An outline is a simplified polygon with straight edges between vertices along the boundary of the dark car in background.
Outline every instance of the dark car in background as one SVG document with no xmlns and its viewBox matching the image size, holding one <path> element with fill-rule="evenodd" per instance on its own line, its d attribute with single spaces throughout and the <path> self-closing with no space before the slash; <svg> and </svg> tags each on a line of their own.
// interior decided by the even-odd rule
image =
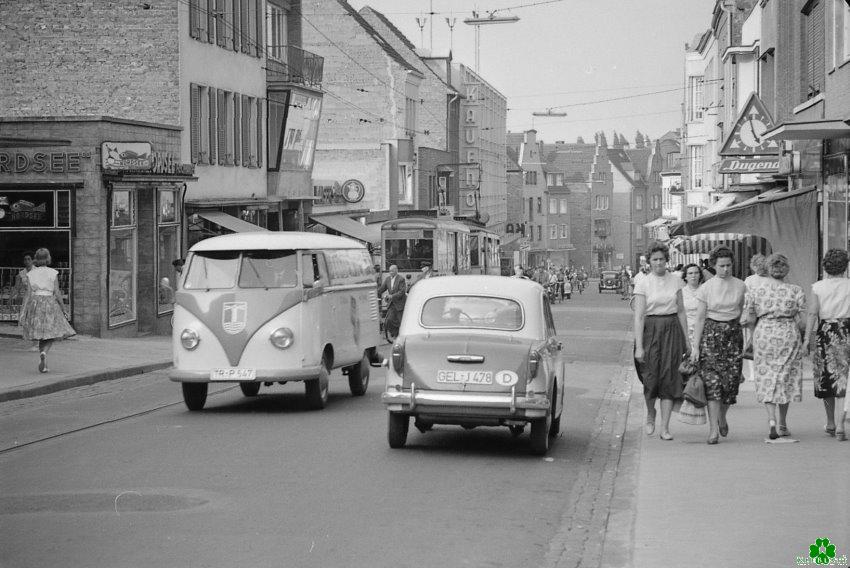
<svg viewBox="0 0 850 568">
<path fill-rule="evenodd" d="M 599 291 L 600 293 L 607 290 L 618 292 L 621 288 L 620 277 L 618 271 L 602 271 L 600 276 L 599 287 Z"/>
</svg>

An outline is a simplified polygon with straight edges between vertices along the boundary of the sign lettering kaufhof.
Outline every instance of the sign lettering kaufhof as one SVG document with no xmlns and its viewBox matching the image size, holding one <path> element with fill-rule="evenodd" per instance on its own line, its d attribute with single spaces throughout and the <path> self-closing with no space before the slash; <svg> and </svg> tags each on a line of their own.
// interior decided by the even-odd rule
<svg viewBox="0 0 850 568">
<path fill-rule="evenodd" d="M 723 159 L 719 167 L 718 171 L 725 174 L 738 173 L 776 173 L 779 169 L 780 157 L 776 157 L 758 158 L 727 158 Z"/>
</svg>

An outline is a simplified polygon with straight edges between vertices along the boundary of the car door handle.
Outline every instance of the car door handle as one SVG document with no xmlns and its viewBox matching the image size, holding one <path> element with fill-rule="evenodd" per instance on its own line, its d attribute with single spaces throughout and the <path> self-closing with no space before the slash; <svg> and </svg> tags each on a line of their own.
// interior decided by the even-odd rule
<svg viewBox="0 0 850 568">
<path fill-rule="evenodd" d="M 447 355 L 447 362 L 458 363 L 483 363 L 485 359 L 484 356 L 478 355 L 462 355 Z"/>
</svg>

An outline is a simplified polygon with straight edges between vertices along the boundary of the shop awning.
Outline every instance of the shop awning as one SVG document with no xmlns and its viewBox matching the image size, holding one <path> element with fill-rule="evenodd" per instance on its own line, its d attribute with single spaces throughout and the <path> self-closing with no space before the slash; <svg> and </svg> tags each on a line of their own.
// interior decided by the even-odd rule
<svg viewBox="0 0 850 568">
<path fill-rule="evenodd" d="M 850 126 L 845 120 L 818 120 L 816 121 L 786 122 L 779 125 L 767 131 L 763 134 L 762 139 L 788 140 L 805 140 L 828 139 L 846 137 L 850 137 Z"/>
<path fill-rule="evenodd" d="M 369 244 L 380 244 L 380 225 L 368 226 L 342 215 L 327 215 L 325 216 L 310 216 L 311 220 L 341 234 Z"/>
<path fill-rule="evenodd" d="M 644 227 L 651 228 L 655 228 L 660 226 L 669 224 L 675 221 L 677 218 L 667 216 L 663 216 L 644 224 Z"/>
<path fill-rule="evenodd" d="M 783 190 L 771 191 L 716 212 L 702 215 L 691 220 L 673 225 L 670 230 L 671 236 L 682 235 L 686 236 L 710 233 L 738 233 L 762 237 L 768 241 L 773 252 L 784 254 L 789 260 L 792 268 L 787 280 L 806 288 L 818 278 L 818 250 L 819 234 L 817 192 L 815 186 L 791 191 Z"/>
<path fill-rule="evenodd" d="M 196 212 L 198 216 L 229 230 L 235 232 L 243 232 L 264 231 L 268 230 L 223 212 L 211 210 L 205 211 L 201 210 Z"/>
</svg>

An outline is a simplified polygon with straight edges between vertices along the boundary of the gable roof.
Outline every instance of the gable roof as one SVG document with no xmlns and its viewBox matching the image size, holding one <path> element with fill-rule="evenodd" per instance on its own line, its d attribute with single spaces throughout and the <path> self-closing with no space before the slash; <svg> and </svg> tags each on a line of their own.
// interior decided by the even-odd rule
<svg viewBox="0 0 850 568">
<path fill-rule="evenodd" d="M 641 186 L 642 182 L 637 181 L 634 171 L 641 172 L 637 170 L 631 160 L 631 158 L 625 150 L 621 148 L 609 148 L 607 155 L 610 163 L 618 172 L 626 178 L 632 186 Z"/>
<path fill-rule="evenodd" d="M 596 151 L 596 144 L 563 143 L 559 144 L 541 144 L 541 155 L 545 161 L 547 171 L 564 173 L 564 182 L 589 182 Z"/>
<path fill-rule="evenodd" d="M 401 66 L 423 79 L 424 76 L 415 66 L 411 64 L 379 34 L 371 24 L 356 10 L 345 0 L 337 0 L 338 3 L 375 41 L 383 50 L 392 59 Z"/>
</svg>

